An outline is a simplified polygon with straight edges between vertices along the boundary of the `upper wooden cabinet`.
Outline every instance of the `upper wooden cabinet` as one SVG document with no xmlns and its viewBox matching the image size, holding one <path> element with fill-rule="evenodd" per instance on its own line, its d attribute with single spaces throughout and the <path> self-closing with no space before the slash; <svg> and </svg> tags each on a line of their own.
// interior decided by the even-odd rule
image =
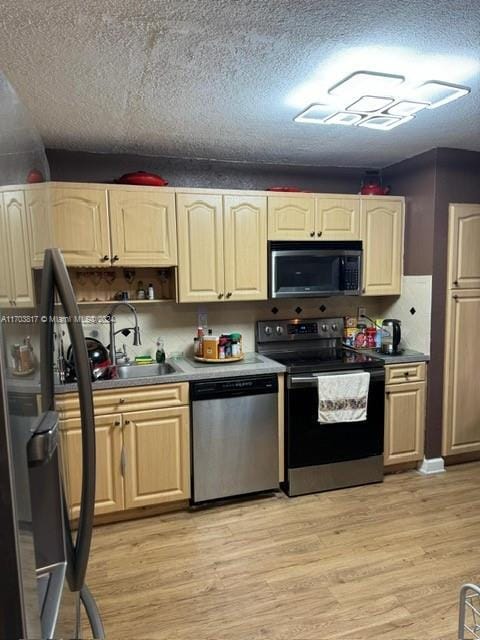
<svg viewBox="0 0 480 640">
<path fill-rule="evenodd" d="M 51 190 L 48 184 L 44 183 L 45 184 L 31 185 L 25 189 L 25 199 L 29 231 L 29 238 L 31 262 L 31 266 L 35 268 L 40 268 L 43 266 L 44 254 L 45 249 L 53 246 L 53 239 L 52 224 L 50 212 L 51 201 L 50 203 Z"/>
<path fill-rule="evenodd" d="M 172 265 L 177 263 L 176 240 L 175 207 L 175 197 L 173 193 L 163 193 L 157 188 L 150 189 L 145 187 L 134 191 L 118 189 L 108 191 L 111 234 L 112 256 L 115 266 L 153 266 Z"/>
<path fill-rule="evenodd" d="M 224 273 L 222 196 L 215 195 L 177 194 L 178 253 L 179 259 L 178 282 L 178 290 L 179 302 L 215 301 L 223 298 L 225 287 Z"/>
<path fill-rule="evenodd" d="M 318 196 L 316 199 L 316 238 L 322 240 L 361 240 L 360 210 L 360 199 L 356 196 L 344 196 L 340 197 L 328 196 Z"/>
<path fill-rule="evenodd" d="M 315 198 L 311 196 L 268 196 L 268 240 L 311 240 L 315 239 Z"/>
<path fill-rule="evenodd" d="M 399 295 L 401 291 L 401 284 L 403 253 L 404 208 L 402 199 L 368 196 L 361 199 L 361 219 L 363 250 L 363 294 L 368 295 Z"/>
<path fill-rule="evenodd" d="M 480 451 L 480 395 L 478 391 L 478 326 L 480 315 L 480 290 L 449 292 L 447 298 L 446 345 L 444 373 L 443 438 L 443 455 Z"/>
<path fill-rule="evenodd" d="M 476 289 L 480 287 L 480 204 L 452 204 L 449 208 L 449 235 L 448 280 L 450 288 Z"/>
<path fill-rule="evenodd" d="M 267 222 L 266 199 L 262 197 L 224 196 L 224 252 L 225 274 L 225 299 L 240 300 L 262 300 L 267 298 Z"/>
<path fill-rule="evenodd" d="M 55 185 L 52 190 L 51 199 L 54 246 L 61 248 L 65 263 L 69 266 L 94 266 L 105 265 L 110 259 L 111 254 L 107 199 L 107 194 L 105 188 L 100 186 L 96 187 L 87 186 L 83 188 Z"/>
<path fill-rule="evenodd" d="M 245 299 L 251 300 L 267 298 L 267 283 L 266 198 L 261 196 L 233 196 L 185 194 L 177 194 L 178 249 L 179 253 L 178 290 L 179 302 L 235 301 Z"/>
<path fill-rule="evenodd" d="M 28 223 L 25 205 L 25 196 L 22 190 L 16 191 L 6 191 L 1 194 L 0 209 L 0 230 L 1 234 L 0 241 L 1 262 L 0 287 L 0 306 L 5 307 L 34 307 L 34 299 L 33 282 L 30 261 L 30 253 Z"/>
</svg>

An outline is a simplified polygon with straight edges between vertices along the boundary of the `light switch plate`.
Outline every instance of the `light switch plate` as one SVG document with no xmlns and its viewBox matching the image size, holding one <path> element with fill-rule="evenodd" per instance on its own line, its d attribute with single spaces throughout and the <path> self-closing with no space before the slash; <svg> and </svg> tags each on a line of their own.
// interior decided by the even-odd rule
<svg viewBox="0 0 480 640">
<path fill-rule="evenodd" d="M 366 315 L 367 312 L 366 307 L 360 306 L 357 309 L 357 317 L 359 321 L 363 319 Z"/>
</svg>

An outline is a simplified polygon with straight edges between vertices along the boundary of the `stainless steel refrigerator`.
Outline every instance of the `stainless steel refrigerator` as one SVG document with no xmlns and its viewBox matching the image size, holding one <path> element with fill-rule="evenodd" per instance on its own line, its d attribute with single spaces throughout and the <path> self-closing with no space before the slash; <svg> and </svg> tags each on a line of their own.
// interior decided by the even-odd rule
<svg viewBox="0 0 480 640">
<path fill-rule="evenodd" d="M 102 638 L 104 634 L 98 608 L 85 582 L 91 543 L 95 492 L 95 440 L 91 374 L 79 311 L 67 270 L 60 251 L 53 248 L 46 251 L 41 278 L 40 303 L 35 310 L 1 309 L 0 340 L 0 557 L 2 561 L 0 584 L 0 637 L 9 639 L 80 638 L 86 627 L 88 637 Z M 54 356 L 53 334 L 56 315 L 65 317 L 77 372 L 82 428 L 82 453 L 78 464 L 82 466 L 81 508 L 76 531 L 71 529 L 61 474 L 58 419 L 54 405 Z M 0 185 L 24 184 L 29 171 L 33 170 L 48 180 L 48 166 L 43 146 L 26 112 L 8 81 L 0 73 Z M 21 379 L 12 376 L 10 348 L 18 333 L 20 318 L 30 317 L 30 324 L 24 323 L 28 331 L 37 333 L 40 356 L 37 376 Z M 0 216 L 8 215 L 0 201 Z"/>
</svg>

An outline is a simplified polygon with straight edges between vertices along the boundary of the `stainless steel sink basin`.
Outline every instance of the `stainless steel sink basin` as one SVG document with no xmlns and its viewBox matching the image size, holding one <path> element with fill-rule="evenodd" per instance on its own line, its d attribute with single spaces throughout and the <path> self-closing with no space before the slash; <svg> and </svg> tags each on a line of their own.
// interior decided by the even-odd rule
<svg viewBox="0 0 480 640">
<path fill-rule="evenodd" d="M 152 363 L 154 364 L 142 365 L 137 365 L 133 364 L 129 365 L 121 365 L 117 366 L 118 377 L 121 379 L 127 379 L 148 377 L 170 375 L 179 372 L 176 368 L 169 363 Z"/>
</svg>

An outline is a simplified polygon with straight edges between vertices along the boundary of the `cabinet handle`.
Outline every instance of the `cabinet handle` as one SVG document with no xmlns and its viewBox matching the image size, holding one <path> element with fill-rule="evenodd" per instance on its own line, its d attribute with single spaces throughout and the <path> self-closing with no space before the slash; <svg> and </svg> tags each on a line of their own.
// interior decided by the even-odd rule
<svg viewBox="0 0 480 640">
<path fill-rule="evenodd" d="M 125 423 L 126 425 L 130 424 L 130 420 L 126 419 L 128 420 L 125 420 Z"/>
<path fill-rule="evenodd" d="M 230 298 L 232 296 L 232 292 L 228 292 L 226 295 L 227 298 Z"/>
<path fill-rule="evenodd" d="M 407 371 L 408 372 L 404 372 L 405 377 L 409 377 L 409 372 Z"/>
<path fill-rule="evenodd" d="M 120 421 L 115 421 L 114 424 L 114 426 L 120 426 L 121 422 L 120 424 Z"/>
<path fill-rule="evenodd" d="M 362 288 L 362 293 L 365 293 L 366 291 L 366 289 L 364 288 Z"/>
<path fill-rule="evenodd" d="M 119 256 L 118 255 L 114 255 L 112 259 L 112 262 L 118 261 L 119 260 Z"/>
<path fill-rule="evenodd" d="M 457 303 L 459 298 L 458 295 L 454 295 L 453 298 Z"/>
<path fill-rule="evenodd" d="M 121 404 L 125 403 L 125 399 L 124 398 L 120 398 L 119 401 L 120 405 Z"/>
<path fill-rule="evenodd" d="M 320 237 L 321 237 L 323 232 L 322 231 L 318 231 L 320 232 L 317 232 L 317 236 Z"/>
<path fill-rule="evenodd" d="M 217 299 L 221 299 L 222 298 L 224 294 L 223 293 L 219 293 L 217 297 L 219 298 Z"/>
<path fill-rule="evenodd" d="M 126 459 L 126 455 L 124 447 L 122 447 L 121 454 L 120 463 L 120 467 L 121 475 L 124 476 L 125 476 L 126 466 L 127 462 Z"/>
<path fill-rule="evenodd" d="M 453 285 L 457 287 L 459 283 L 458 284 L 458 280 L 455 280 L 453 283 Z"/>
<path fill-rule="evenodd" d="M 108 255 L 104 255 L 102 259 L 101 257 L 101 262 L 105 262 L 109 260 L 109 256 Z"/>
<path fill-rule="evenodd" d="M 310 237 L 314 237 L 315 235 L 315 231 L 313 231 L 310 233 Z"/>
<path fill-rule="evenodd" d="M 391 392 L 390 391 L 386 391 L 385 394 L 387 396 L 389 396 Z"/>
</svg>

